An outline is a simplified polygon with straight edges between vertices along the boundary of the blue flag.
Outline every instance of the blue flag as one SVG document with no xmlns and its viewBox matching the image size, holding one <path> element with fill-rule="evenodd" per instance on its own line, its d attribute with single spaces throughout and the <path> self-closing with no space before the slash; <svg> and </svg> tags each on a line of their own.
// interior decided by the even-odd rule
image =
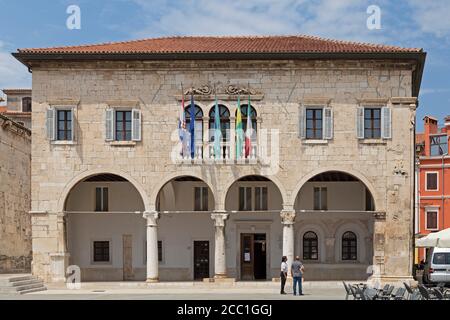
<svg viewBox="0 0 450 320">
<path fill-rule="evenodd" d="M 189 127 L 190 137 L 190 148 L 191 158 L 194 159 L 195 153 L 195 107 L 193 95 L 191 94 L 190 114 L 190 123 Z"/>
</svg>

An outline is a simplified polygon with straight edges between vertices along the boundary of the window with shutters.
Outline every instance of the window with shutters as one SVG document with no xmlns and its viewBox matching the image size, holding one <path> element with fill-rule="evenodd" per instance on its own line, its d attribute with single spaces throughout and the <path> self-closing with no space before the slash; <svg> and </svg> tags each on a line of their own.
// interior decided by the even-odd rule
<svg viewBox="0 0 450 320">
<path fill-rule="evenodd" d="M 208 187 L 195 187 L 194 190 L 194 211 L 207 211 L 208 209 Z"/>
<path fill-rule="evenodd" d="M 72 140 L 72 133 L 73 135 L 72 128 L 73 128 L 72 121 L 72 110 L 59 110 L 60 109 L 56 110 L 56 114 L 57 112 L 56 119 L 57 132 L 56 139 L 59 140 Z"/>
<path fill-rule="evenodd" d="M 121 110 L 116 110 L 115 113 L 115 139 L 118 141 L 131 141 L 132 139 L 132 111 L 130 110 L 125 111 Z"/>
<path fill-rule="evenodd" d="M 433 231 L 438 230 L 438 210 L 434 209 L 427 209 L 425 213 L 426 214 L 425 219 L 426 230 L 430 230 Z"/>
<path fill-rule="evenodd" d="M 380 139 L 381 137 L 381 108 L 364 108 L 364 138 L 367 139 Z"/>
<path fill-rule="evenodd" d="M 239 187 L 239 211 L 251 211 L 252 209 L 252 188 L 250 187 Z"/>
<path fill-rule="evenodd" d="M 438 191 L 439 189 L 438 180 L 439 180 L 438 176 L 438 172 L 426 172 L 426 191 Z"/>
<path fill-rule="evenodd" d="M 323 138 L 323 109 L 321 108 L 306 108 L 306 139 L 314 139 L 319 140 Z"/>
</svg>

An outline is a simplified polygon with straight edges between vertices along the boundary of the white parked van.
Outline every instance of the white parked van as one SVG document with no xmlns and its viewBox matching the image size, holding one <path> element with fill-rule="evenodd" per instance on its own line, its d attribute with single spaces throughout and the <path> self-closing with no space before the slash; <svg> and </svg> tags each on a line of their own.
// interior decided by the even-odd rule
<svg viewBox="0 0 450 320">
<path fill-rule="evenodd" d="M 423 278 L 424 283 L 450 283 L 450 248 L 431 248 L 428 252 L 425 264 Z"/>
</svg>

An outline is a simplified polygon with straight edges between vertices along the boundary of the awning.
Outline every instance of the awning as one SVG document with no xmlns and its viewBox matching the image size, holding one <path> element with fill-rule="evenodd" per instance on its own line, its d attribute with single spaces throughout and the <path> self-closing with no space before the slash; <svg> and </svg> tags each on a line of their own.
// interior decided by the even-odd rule
<svg viewBox="0 0 450 320">
<path fill-rule="evenodd" d="M 428 234 L 428 235 L 419 239 L 415 240 L 416 247 L 431 247 L 450 248 L 450 228 L 448 228 L 441 231 Z"/>
</svg>

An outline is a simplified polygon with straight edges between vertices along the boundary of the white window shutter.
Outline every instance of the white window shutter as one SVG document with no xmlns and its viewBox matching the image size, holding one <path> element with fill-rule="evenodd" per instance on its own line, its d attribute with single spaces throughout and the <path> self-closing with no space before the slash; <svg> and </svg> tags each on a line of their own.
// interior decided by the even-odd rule
<svg viewBox="0 0 450 320">
<path fill-rule="evenodd" d="M 76 127 L 75 120 L 76 120 L 75 116 L 75 112 L 76 108 L 72 108 L 71 111 L 71 135 L 72 141 L 75 141 L 76 131 Z"/>
<path fill-rule="evenodd" d="M 132 140 L 135 141 L 141 141 L 141 111 L 138 109 L 133 109 L 132 112 Z"/>
<path fill-rule="evenodd" d="M 357 138 L 360 139 L 364 139 L 364 107 L 358 107 L 357 110 Z"/>
<path fill-rule="evenodd" d="M 381 110 L 381 135 L 383 139 L 391 139 L 392 137 L 392 112 L 391 108 L 387 107 L 383 107 Z"/>
<path fill-rule="evenodd" d="M 114 109 L 106 109 L 105 114 L 105 139 L 106 141 L 110 141 L 114 140 Z"/>
<path fill-rule="evenodd" d="M 47 138 L 52 141 L 55 140 L 56 140 L 56 112 L 54 108 L 48 108 L 46 112 L 46 128 Z"/>
<path fill-rule="evenodd" d="M 326 107 L 323 110 L 324 115 L 323 120 L 323 139 L 328 140 L 333 139 L 333 132 L 334 130 L 333 125 L 334 127 L 333 120 L 333 112 L 332 108 Z"/>
<path fill-rule="evenodd" d="M 304 106 L 300 106 L 299 109 L 299 138 L 304 139 L 306 138 L 306 123 L 305 110 Z"/>
</svg>

